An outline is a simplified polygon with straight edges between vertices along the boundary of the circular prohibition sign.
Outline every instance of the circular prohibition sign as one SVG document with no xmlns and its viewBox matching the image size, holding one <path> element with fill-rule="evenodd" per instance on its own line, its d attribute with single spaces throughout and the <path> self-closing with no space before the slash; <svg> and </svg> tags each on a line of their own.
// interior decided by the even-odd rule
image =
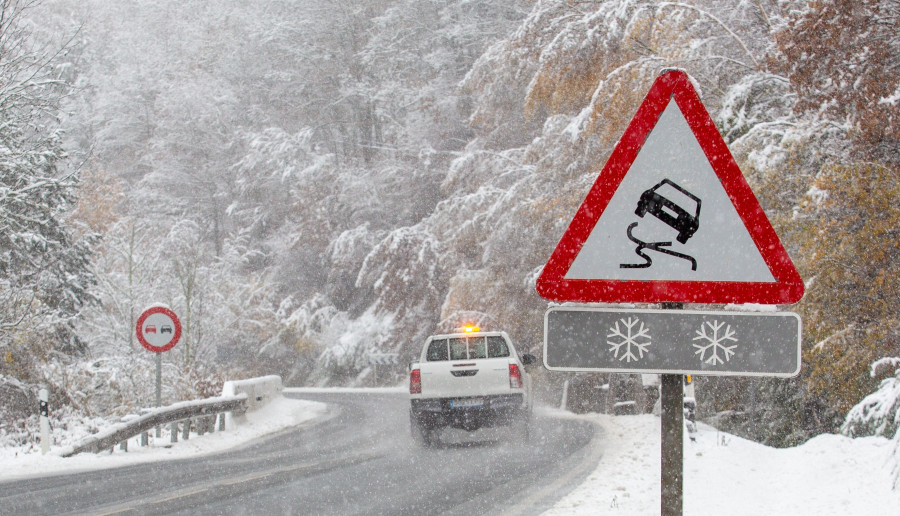
<svg viewBox="0 0 900 516">
<path fill-rule="evenodd" d="M 146 309 L 137 320 L 136 327 L 137 338 L 143 347 L 152 352 L 161 353 L 172 349 L 180 339 L 182 330 L 180 321 L 175 313 L 167 307 L 157 305 Z"/>
</svg>

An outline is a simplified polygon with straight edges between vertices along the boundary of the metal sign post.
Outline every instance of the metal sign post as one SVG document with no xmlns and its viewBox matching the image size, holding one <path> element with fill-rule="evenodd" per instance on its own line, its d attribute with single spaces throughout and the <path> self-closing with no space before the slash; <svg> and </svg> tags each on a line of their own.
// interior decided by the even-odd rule
<svg viewBox="0 0 900 516">
<path fill-rule="evenodd" d="M 162 405 L 161 398 L 161 382 L 162 354 L 157 352 L 156 357 L 156 383 L 155 400 L 155 404 L 158 408 Z"/>
<path fill-rule="evenodd" d="M 661 414 L 661 516 L 679 516 L 683 514 L 683 480 L 684 474 L 683 467 L 684 389 L 681 375 L 677 374 L 661 374 L 660 398 Z M 679 310 L 683 309 L 683 303 L 662 303 L 662 309 Z"/>
<path fill-rule="evenodd" d="M 684 425 L 682 376 L 674 374 L 662 374 L 661 387 L 661 516 L 676 516 L 682 514 L 683 500 L 683 429 Z"/>
</svg>

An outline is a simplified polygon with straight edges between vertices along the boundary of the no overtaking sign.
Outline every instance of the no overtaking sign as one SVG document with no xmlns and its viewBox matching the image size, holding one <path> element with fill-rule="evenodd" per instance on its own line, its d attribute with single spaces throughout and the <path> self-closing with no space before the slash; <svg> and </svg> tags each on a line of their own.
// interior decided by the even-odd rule
<svg viewBox="0 0 900 516">
<path fill-rule="evenodd" d="M 140 316 L 136 324 L 137 337 L 142 346 L 151 352 L 160 353 L 170 350 L 178 343 L 182 332 L 181 324 L 176 314 L 166 306 L 156 305 L 145 310 Z"/>
</svg>

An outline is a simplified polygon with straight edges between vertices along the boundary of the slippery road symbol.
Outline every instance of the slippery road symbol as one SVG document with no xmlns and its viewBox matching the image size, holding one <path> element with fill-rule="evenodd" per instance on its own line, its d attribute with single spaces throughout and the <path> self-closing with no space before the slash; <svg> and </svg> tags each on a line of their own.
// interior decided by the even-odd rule
<svg viewBox="0 0 900 516">
<path fill-rule="evenodd" d="M 636 254 L 644 259 L 646 263 L 632 264 L 620 264 L 620 268 L 649 268 L 652 264 L 652 260 L 649 255 L 643 253 L 644 249 L 648 249 L 687 260 L 691 263 L 692 272 L 697 270 L 697 261 L 692 257 L 685 254 L 676 252 L 665 248 L 672 245 L 672 241 L 662 242 L 655 242 L 651 243 L 645 242 L 633 236 L 632 231 L 639 223 L 635 222 L 628 226 L 627 233 L 628 237 L 632 242 L 637 243 Z"/>
<path fill-rule="evenodd" d="M 699 220 L 701 200 L 690 192 L 668 179 L 664 180 L 642 193 L 634 213 L 641 217 L 649 213 L 678 232 L 676 239 L 679 243 L 684 244 L 693 236 L 699 227 Z M 691 263 L 692 271 L 697 271 L 697 262 L 692 256 L 669 249 L 674 243 L 670 241 L 652 242 L 646 242 L 634 236 L 633 231 L 639 222 L 634 222 L 627 227 L 627 237 L 637 245 L 635 253 L 644 259 L 644 263 L 632 264 L 620 264 L 620 268 L 649 268 L 652 264 L 652 258 L 643 251 L 647 249 L 686 260 Z M 675 203 L 670 197 L 680 198 L 681 204 Z M 693 208 L 693 214 L 684 207 Z"/>
</svg>

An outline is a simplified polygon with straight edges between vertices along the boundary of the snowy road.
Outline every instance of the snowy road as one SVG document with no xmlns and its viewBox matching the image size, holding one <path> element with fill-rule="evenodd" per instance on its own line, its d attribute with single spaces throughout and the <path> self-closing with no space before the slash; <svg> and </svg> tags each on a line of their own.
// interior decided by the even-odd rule
<svg viewBox="0 0 900 516">
<path fill-rule="evenodd" d="M 601 452 L 602 435 L 594 439 L 595 427 L 588 422 L 538 417 L 531 444 L 509 442 L 500 430 L 484 429 L 469 435 L 459 431 L 445 432 L 445 445 L 432 450 L 414 447 L 409 436 L 406 394 L 389 393 L 303 393 L 290 396 L 327 402 L 329 413 L 317 422 L 290 430 L 236 450 L 185 460 L 160 462 L 4 483 L 0 500 L 3 514 L 423 514 L 540 514 L 594 469 Z"/>
</svg>

